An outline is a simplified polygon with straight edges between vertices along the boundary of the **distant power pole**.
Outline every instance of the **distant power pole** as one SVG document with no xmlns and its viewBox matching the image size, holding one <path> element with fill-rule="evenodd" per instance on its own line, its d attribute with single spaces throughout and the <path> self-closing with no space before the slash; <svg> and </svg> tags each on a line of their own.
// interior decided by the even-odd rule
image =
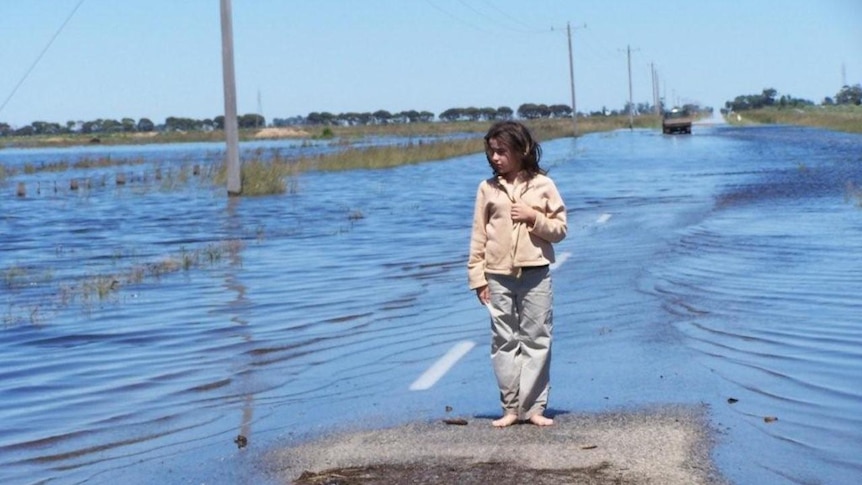
<svg viewBox="0 0 862 485">
<path fill-rule="evenodd" d="M 221 0 L 220 5 L 221 20 L 223 76 L 225 109 L 224 118 L 224 128 L 226 139 L 227 192 L 229 196 L 239 196 L 242 190 L 241 171 L 238 150 L 238 133 L 235 75 L 234 66 L 231 0 Z"/>
<path fill-rule="evenodd" d="M 578 137 L 577 116 L 575 91 L 574 76 L 573 61 L 572 48 L 572 40 L 570 23 L 567 22 L 568 49 L 571 93 L 572 110 L 573 132 L 573 137 Z"/>
<path fill-rule="evenodd" d="M 661 101 L 659 91 L 658 75 L 656 71 L 653 63 L 650 64 L 651 68 L 652 88 L 654 106 L 654 110 L 657 116 L 661 116 Z"/>
<path fill-rule="evenodd" d="M 258 89 L 257 94 L 257 112 L 260 116 L 260 118 L 258 118 L 258 127 L 261 127 L 260 122 L 260 121 L 264 121 L 264 125 L 265 123 L 265 119 L 262 104 L 262 97 L 260 89 Z"/>
<path fill-rule="evenodd" d="M 634 109 L 632 91 L 631 65 L 631 52 L 630 45 L 628 45 L 627 48 L 628 77 L 629 97 L 629 122 L 630 130 L 634 129 L 633 128 L 633 113 Z"/>
</svg>

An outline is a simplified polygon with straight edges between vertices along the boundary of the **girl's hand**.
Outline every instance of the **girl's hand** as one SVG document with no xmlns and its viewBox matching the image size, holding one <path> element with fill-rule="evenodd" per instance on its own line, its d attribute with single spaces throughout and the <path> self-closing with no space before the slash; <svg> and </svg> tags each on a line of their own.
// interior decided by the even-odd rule
<svg viewBox="0 0 862 485">
<path fill-rule="evenodd" d="M 537 213 L 533 208 L 520 201 L 513 204 L 511 210 L 511 217 L 514 222 L 526 223 L 531 226 L 535 224 Z"/>
<path fill-rule="evenodd" d="M 490 293 L 489 289 L 487 285 L 475 289 L 477 297 L 482 305 L 487 305 L 490 301 Z"/>
</svg>

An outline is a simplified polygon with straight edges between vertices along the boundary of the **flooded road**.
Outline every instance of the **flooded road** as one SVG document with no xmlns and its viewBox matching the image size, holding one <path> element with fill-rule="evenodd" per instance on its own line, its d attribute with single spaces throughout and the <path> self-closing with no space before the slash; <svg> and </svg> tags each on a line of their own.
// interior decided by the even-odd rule
<svg viewBox="0 0 862 485">
<path fill-rule="evenodd" d="M 79 483 L 224 482 L 255 474 L 266 483 L 266 451 L 335 429 L 389 425 L 444 417 L 446 406 L 464 417 L 496 415 L 497 393 L 488 356 L 489 330 L 485 311 L 466 288 L 465 264 L 475 187 L 490 171 L 480 155 L 393 169 L 301 174 L 293 194 L 230 200 L 192 167 L 208 167 L 221 155 L 219 144 L 0 151 L 0 164 L 10 168 L 108 156 L 134 162 L 118 166 L 16 172 L 0 184 L 0 314 L 0 480 L 4 483 Z M 551 410 L 558 414 L 641 408 L 669 404 L 704 405 L 717 432 L 715 460 L 733 483 L 853 483 L 862 473 L 862 328 L 857 302 L 862 283 L 862 136 L 795 127 L 734 127 L 697 125 L 692 136 L 666 136 L 650 131 L 618 131 L 544 143 L 544 162 L 569 206 L 570 235 L 557 249 L 561 262 L 554 270 L 556 314 Z M 411 384 L 445 353 L 466 342 L 476 344 L 428 390 L 410 390 Z M 292 153 L 330 148 L 268 142 L 246 147 Z M 27 196 L 14 196 L 19 181 L 25 184 Z M 71 178 L 88 181 L 71 191 Z M 247 446 L 238 448 L 237 435 L 247 437 Z M 116 185 L 118 171 L 128 182 Z"/>
</svg>

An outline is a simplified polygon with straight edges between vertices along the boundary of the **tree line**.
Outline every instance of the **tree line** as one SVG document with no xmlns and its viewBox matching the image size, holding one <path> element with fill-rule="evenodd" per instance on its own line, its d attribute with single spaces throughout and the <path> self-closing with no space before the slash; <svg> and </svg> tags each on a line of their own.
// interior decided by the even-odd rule
<svg viewBox="0 0 862 485">
<path fill-rule="evenodd" d="M 742 111 L 767 107 L 793 107 L 812 106 L 816 103 L 809 100 L 794 97 L 790 95 L 782 95 L 778 97 L 778 91 L 773 88 L 765 88 L 760 94 L 744 95 L 737 96 L 733 101 L 726 101 L 724 111 Z M 834 98 L 830 97 L 825 97 L 821 104 L 825 106 L 838 105 L 862 105 L 862 85 L 858 84 L 852 86 L 844 85 Z"/>
<path fill-rule="evenodd" d="M 224 129 L 224 116 L 220 115 L 210 119 L 197 119 L 178 117 L 168 117 L 163 124 L 157 125 L 148 118 L 141 118 L 137 121 L 131 118 L 113 119 L 98 119 L 90 121 L 68 121 L 63 125 L 55 122 L 35 121 L 30 124 L 14 129 L 7 123 L 0 122 L 0 136 L 60 135 L 73 133 L 90 134 L 117 133 L 143 133 L 156 131 L 161 132 L 205 131 L 220 130 Z M 263 116 L 256 114 L 246 114 L 238 117 L 238 124 L 240 128 L 253 128 L 265 126 L 265 120 Z"/>
<path fill-rule="evenodd" d="M 351 112 L 335 114 L 327 112 L 312 112 L 307 115 L 288 118 L 274 118 L 269 126 L 280 127 L 303 125 L 344 126 L 401 124 L 438 121 L 443 122 L 476 121 L 495 121 L 512 119 L 516 116 L 521 119 L 566 118 L 572 115 L 571 107 L 564 104 L 547 104 L 524 103 L 515 110 L 507 106 L 494 107 L 482 107 L 450 108 L 437 115 L 429 111 L 408 110 L 394 113 L 382 109 L 372 112 Z M 97 119 L 90 121 L 68 121 L 64 124 L 52 122 L 39 121 L 17 128 L 12 128 L 9 124 L 0 122 L 0 136 L 62 135 L 75 133 L 92 134 L 203 131 L 224 130 L 224 115 L 201 119 L 168 116 L 163 124 L 157 124 L 148 118 Z M 636 113 L 651 113 L 655 108 L 648 103 L 641 103 L 631 106 L 627 103 L 623 110 L 609 110 L 605 108 L 588 113 L 579 112 L 577 116 L 605 116 L 627 114 L 633 109 Z M 260 128 L 267 126 L 267 121 L 261 114 L 251 113 L 238 116 L 239 129 Z"/>
<path fill-rule="evenodd" d="M 393 113 L 386 110 L 379 110 L 372 112 L 351 112 L 335 114 L 327 112 L 312 112 L 307 115 L 288 118 L 273 118 L 271 126 L 280 127 L 301 125 L 348 126 L 433 122 L 436 118 L 442 122 L 475 121 L 494 121 L 512 119 L 516 116 L 523 119 L 563 118 L 572 116 L 572 108 L 564 104 L 546 104 L 524 103 L 514 110 L 507 106 L 478 108 L 474 107 L 450 108 L 437 115 L 429 111 L 410 110 Z M 58 135 L 75 133 L 88 134 L 204 131 L 224 130 L 224 116 L 219 115 L 212 118 L 200 119 L 170 116 L 163 123 L 158 125 L 148 118 L 99 119 L 88 121 L 68 121 L 64 124 L 53 122 L 37 121 L 15 129 L 7 123 L 0 122 L 0 136 Z M 795 107 L 815 105 L 812 101 L 787 95 L 778 96 L 778 90 L 766 87 L 760 94 L 741 95 L 730 101 L 726 101 L 723 112 L 738 111 L 768 107 Z M 823 98 L 822 105 L 862 105 L 862 84 L 843 86 L 835 96 Z M 609 110 L 604 107 L 600 110 L 587 113 L 578 112 L 578 116 L 602 116 L 627 115 L 633 110 L 635 114 L 647 114 L 655 111 L 655 107 L 647 103 L 627 104 L 622 110 Z M 251 113 L 238 116 L 239 129 L 261 128 L 267 126 L 266 119 L 261 114 Z M 692 112 L 705 110 L 698 105 L 688 104 L 683 107 Z"/>
</svg>

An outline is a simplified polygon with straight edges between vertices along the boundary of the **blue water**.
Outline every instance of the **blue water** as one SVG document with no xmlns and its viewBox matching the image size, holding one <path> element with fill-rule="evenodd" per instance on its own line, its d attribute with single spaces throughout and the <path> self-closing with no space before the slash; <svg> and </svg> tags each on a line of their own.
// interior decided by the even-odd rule
<svg viewBox="0 0 862 485">
<path fill-rule="evenodd" d="M 466 287 L 465 260 L 476 184 L 489 173 L 481 154 L 394 169 L 302 174 L 294 192 L 269 197 L 230 199 L 204 175 L 193 175 L 194 164 L 205 173 L 222 157 L 219 143 L 0 151 L 0 164 L 7 167 L 108 156 L 133 163 L 101 168 L 15 174 L 0 183 L 0 423 L 0 479 L 3 483 L 224 482 L 253 475 L 262 482 L 280 482 L 266 461 L 269 451 L 330 430 L 440 418 L 446 405 L 469 416 L 497 414 L 496 391 L 486 349 L 489 339 L 486 314 Z M 564 261 L 554 272 L 556 318 L 551 403 L 553 412 L 589 412 L 677 404 L 705 407 L 716 436 L 714 457 L 720 471 L 734 483 L 856 483 L 862 472 L 862 326 L 856 302 L 862 286 L 862 137 L 807 128 L 701 126 L 690 136 L 667 136 L 644 130 L 611 132 L 545 142 L 543 161 L 568 204 L 571 235 L 556 248 Z M 410 383 L 457 342 L 466 340 L 479 344 L 429 391 L 410 392 Z M 270 141 L 245 145 L 245 152 L 294 154 L 338 149 L 337 145 Z M 103 281 L 116 282 L 103 296 L 91 287 Z M 248 437 L 250 446 L 239 450 L 233 440 L 238 433 Z M 18 181 L 26 184 L 27 196 L 15 196 Z M 73 192 L 71 178 L 89 181 Z M 124 173 L 128 183 L 116 186 L 116 173 Z M 186 269 L 181 263 L 192 255 L 199 257 Z"/>
</svg>

